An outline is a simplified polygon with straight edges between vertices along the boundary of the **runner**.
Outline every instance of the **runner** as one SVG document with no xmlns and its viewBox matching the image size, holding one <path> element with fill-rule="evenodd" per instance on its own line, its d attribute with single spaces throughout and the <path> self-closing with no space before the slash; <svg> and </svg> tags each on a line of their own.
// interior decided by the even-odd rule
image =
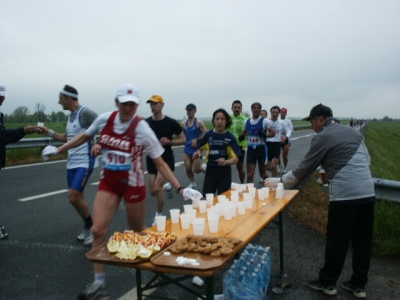
<svg viewBox="0 0 400 300">
<path fill-rule="evenodd" d="M 103 152 L 102 158 L 103 162 L 102 176 L 96 196 L 93 211 L 93 231 L 94 239 L 92 248 L 95 249 L 105 242 L 111 221 L 123 197 L 124 199 L 128 222 L 132 230 L 140 232 L 144 229 L 144 221 L 146 210 L 146 187 L 143 168 L 143 152 L 146 151 L 148 157 L 152 159 L 159 173 L 170 182 L 179 194 L 183 195 L 200 193 L 190 189 L 183 189 L 168 166 L 161 157 L 164 150 L 158 139 L 147 123 L 136 114 L 140 100 L 138 91 L 133 85 L 125 84 L 118 89 L 115 100 L 118 110 L 100 115 L 86 131 L 60 147 L 48 146 L 41 152 L 44 157 L 57 154 L 85 143 L 93 138 L 96 134 L 101 133 L 99 141 L 92 149 L 92 155 L 99 155 Z M 105 280 L 105 265 L 94 263 L 94 282 L 88 286 L 86 290 L 78 295 L 78 299 L 84 300 L 95 299 L 109 299 L 109 295 L 106 289 Z M 161 189 L 161 185 L 154 187 Z"/>
<path fill-rule="evenodd" d="M 184 154 L 183 156 L 186 173 L 190 181 L 188 188 L 192 188 L 195 189 L 197 185 L 196 185 L 194 177 L 194 169 L 196 170 L 200 168 L 201 159 L 193 160 L 192 156 L 197 149 L 197 143 L 203 139 L 204 135 L 207 131 L 207 129 L 203 122 L 195 117 L 196 111 L 196 106 L 191 103 L 186 106 L 186 111 L 188 119 L 182 122 L 181 125 L 185 135 L 186 141 L 184 148 Z"/>
<path fill-rule="evenodd" d="M 288 132 L 285 133 L 286 138 L 287 137 L 286 141 L 281 144 L 282 149 L 282 153 L 283 167 L 279 162 L 279 166 L 281 173 L 287 173 L 288 155 L 290 146 L 291 146 L 290 138 L 291 136 L 294 132 L 293 126 L 291 121 L 287 116 L 287 110 L 286 108 L 282 108 L 280 114 L 280 118 L 285 124 L 288 131 Z"/>
<path fill-rule="evenodd" d="M 262 111 L 261 109 L 261 114 L 260 112 L 261 117 L 266 118 L 268 117 L 268 112 L 267 111 L 263 109 Z"/>
<path fill-rule="evenodd" d="M 281 133 L 288 132 L 290 131 L 286 126 L 284 122 L 278 119 L 279 113 L 280 115 L 280 110 L 279 106 L 273 106 L 270 110 L 270 126 L 274 129 L 275 135 L 272 137 L 267 137 L 268 154 L 268 158 L 267 169 L 271 171 L 272 177 L 276 177 L 278 173 L 277 168 L 279 161 L 280 154 L 281 150 L 281 144 L 286 142 L 287 137 Z"/>
<path fill-rule="evenodd" d="M 261 104 L 257 102 L 251 104 L 252 118 L 247 120 L 245 124 L 245 129 L 239 139 L 241 142 L 247 135 L 248 147 L 247 156 L 246 160 L 247 178 L 247 183 L 254 183 L 254 175 L 257 162 L 258 164 L 260 177 L 265 180 L 266 176 L 266 167 L 265 162 L 268 151 L 265 142 L 265 136 L 272 136 L 275 134 L 269 120 L 261 117 L 260 115 L 261 111 Z"/>
<path fill-rule="evenodd" d="M 96 158 L 89 154 L 95 141 L 93 139 L 78 147 L 68 151 L 67 170 L 67 181 L 69 189 L 68 193 L 69 201 L 74 207 L 84 222 L 84 230 L 77 236 L 77 240 L 81 242 L 85 245 L 91 245 L 93 241 L 93 236 L 91 232 L 91 228 L 93 223 L 88 204 L 84 199 L 84 189 L 92 172 L 94 167 L 98 165 Z M 73 86 L 65 85 L 59 94 L 59 99 L 58 103 L 62 106 L 64 110 L 68 110 L 71 112 L 67 122 L 66 133 L 59 133 L 44 126 L 42 128 L 42 134 L 49 136 L 58 141 L 65 142 L 86 131 L 98 115 L 88 108 L 80 105 L 78 98 L 78 92 Z"/>
<path fill-rule="evenodd" d="M 244 160 L 247 146 L 247 138 L 240 141 L 238 139 L 241 134 L 242 134 L 245 127 L 245 124 L 248 118 L 242 114 L 241 115 L 242 109 L 242 104 L 240 100 L 234 100 L 231 109 L 233 113 L 231 116 L 232 124 L 227 130 L 234 135 L 237 140 L 239 145 L 241 149 L 241 155 L 238 156 L 238 161 L 236 165 L 237 170 L 239 175 L 240 183 L 244 183 L 245 181 Z"/>
<path fill-rule="evenodd" d="M 213 114 L 212 122 L 214 126 L 214 130 L 211 130 L 206 133 L 203 140 L 199 142 L 198 149 L 193 155 L 193 159 L 198 159 L 202 156 L 202 151 L 206 149 L 206 159 L 207 165 L 203 187 L 203 196 L 208 193 L 221 194 L 229 190 L 232 182 L 232 178 L 231 165 L 236 164 L 241 151 L 234 135 L 227 131 L 231 124 L 231 119 L 228 113 L 223 109 L 218 109 Z"/>
<path fill-rule="evenodd" d="M 181 125 L 175 120 L 163 114 L 162 110 L 164 106 L 164 101 L 162 97 L 158 95 L 153 95 L 147 102 L 150 106 L 153 115 L 147 118 L 146 120 L 150 127 L 154 132 L 164 148 L 164 152 L 161 156 L 173 172 L 176 164 L 175 163 L 172 146 L 183 145 L 186 141 Z M 165 179 L 161 174 L 157 172 L 157 169 L 151 157 L 146 156 L 147 169 L 148 173 L 148 183 L 151 196 L 155 197 L 156 201 L 156 216 L 162 216 L 163 212 L 165 197 L 161 188 L 165 184 Z M 169 199 L 173 196 L 171 184 L 168 183 L 164 186 L 168 193 Z M 155 218 L 151 226 L 156 226 Z M 174 141 L 173 138 L 174 135 L 178 137 Z"/>
</svg>

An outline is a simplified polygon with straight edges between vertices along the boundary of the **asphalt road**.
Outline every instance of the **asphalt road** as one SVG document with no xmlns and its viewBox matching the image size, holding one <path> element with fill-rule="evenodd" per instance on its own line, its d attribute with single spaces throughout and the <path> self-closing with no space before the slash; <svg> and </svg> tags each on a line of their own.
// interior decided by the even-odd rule
<svg viewBox="0 0 400 300">
<path fill-rule="evenodd" d="M 10 238 L 0 241 L 0 299 L 76 299 L 77 294 L 84 289 L 92 280 L 92 267 L 84 255 L 89 249 L 75 240 L 83 225 L 81 220 L 67 200 L 65 169 L 65 161 L 6 168 L 0 172 L 0 224 L 5 225 Z M 284 229 L 285 267 L 291 285 L 282 294 L 269 293 L 269 299 L 324 299 L 333 298 L 311 290 L 306 285 L 308 280 L 316 278 L 323 260 L 324 238 L 294 223 L 285 216 Z M 400 260 L 392 261 L 373 258 L 367 292 L 369 299 L 400 299 Z M 111 299 L 135 299 L 135 270 L 118 267 L 107 267 L 107 284 Z M 293 139 L 290 155 L 289 168 L 294 167 L 306 152 L 312 135 L 311 131 L 296 132 Z M 277 230 L 266 228 L 253 242 L 270 246 L 275 254 L 274 265 L 279 265 Z M 194 299 L 194 297 L 173 287 L 156 290 L 152 295 L 161 295 L 176 299 Z M 127 226 L 124 208 L 122 204 L 112 222 L 110 233 L 126 230 Z M 175 174 L 184 187 L 189 183 L 186 177 L 182 163 L 182 147 L 177 147 L 174 151 L 177 164 Z M 99 168 L 92 175 L 86 189 L 86 198 L 92 208 L 99 178 Z M 147 205 L 146 225 L 151 225 L 155 210 L 154 200 L 148 196 Z M 165 211 L 171 208 L 182 207 L 184 200 L 175 194 L 172 199 L 166 201 Z M 221 283 L 223 270 L 216 275 L 216 294 L 223 292 Z M 339 292 L 335 299 L 353 299 L 353 296 L 338 288 Z M 347 280 L 350 273 L 350 260 L 348 260 L 341 280 Z M 198 188 L 201 192 L 203 175 L 197 175 Z M 233 170 L 234 181 L 238 182 L 237 172 Z M 144 273 L 145 278 L 150 278 L 150 274 Z M 254 178 L 259 179 L 258 173 Z M 187 284 L 193 286 L 189 280 Z"/>
</svg>

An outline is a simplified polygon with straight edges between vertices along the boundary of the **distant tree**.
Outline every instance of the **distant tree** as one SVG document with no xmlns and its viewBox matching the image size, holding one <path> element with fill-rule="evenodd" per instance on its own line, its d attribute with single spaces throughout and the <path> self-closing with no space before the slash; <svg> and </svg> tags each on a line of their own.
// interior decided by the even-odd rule
<svg viewBox="0 0 400 300">
<path fill-rule="evenodd" d="M 248 118 L 252 117 L 251 116 L 251 114 L 250 113 L 246 111 L 242 111 L 242 114 Z"/>
<path fill-rule="evenodd" d="M 41 103 L 36 103 L 35 106 L 35 111 L 34 116 L 36 120 L 41 122 L 45 122 L 47 118 L 46 119 L 45 109 L 45 105 Z"/>
<path fill-rule="evenodd" d="M 29 109 L 25 106 L 19 106 L 21 107 L 17 107 L 14 111 L 10 116 L 10 117 L 12 120 L 12 122 L 18 123 L 29 122 L 30 114 Z"/>
<path fill-rule="evenodd" d="M 393 121 L 393 119 L 388 117 L 389 116 L 386 116 L 381 120 L 386 121 Z"/>
<path fill-rule="evenodd" d="M 60 111 L 56 113 L 57 117 L 57 122 L 62 122 L 66 120 L 67 118 L 66 114 L 62 111 Z"/>
</svg>

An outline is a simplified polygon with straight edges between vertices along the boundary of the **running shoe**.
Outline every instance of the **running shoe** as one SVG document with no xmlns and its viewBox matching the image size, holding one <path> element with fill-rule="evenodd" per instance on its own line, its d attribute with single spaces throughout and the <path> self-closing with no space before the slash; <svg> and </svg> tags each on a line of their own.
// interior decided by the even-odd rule
<svg viewBox="0 0 400 300">
<path fill-rule="evenodd" d="M 287 173 L 287 169 L 285 168 L 283 168 L 283 172 L 282 170 L 283 174 L 285 174 Z"/>
<path fill-rule="evenodd" d="M 77 236 L 77 240 L 81 242 L 84 242 L 87 236 L 91 235 L 91 229 L 89 229 L 86 228 Z"/>
<path fill-rule="evenodd" d="M 194 181 L 193 183 L 190 183 L 187 187 L 187 188 L 196 189 L 197 185 Z"/>
<path fill-rule="evenodd" d="M 4 226 L 0 225 L 0 232 L 4 232 L 5 228 Z"/>
<path fill-rule="evenodd" d="M 106 288 L 105 284 L 101 284 L 95 283 L 93 281 L 93 283 L 87 286 L 86 290 L 82 292 L 78 295 L 78 299 L 81 300 L 107 300 L 109 299 L 109 295 L 106 289 Z"/>
<path fill-rule="evenodd" d="M 355 297 L 360 298 L 366 298 L 366 294 L 365 289 L 364 287 L 358 287 L 353 285 L 351 281 L 347 281 L 342 283 L 342 288 L 346 290 L 347 291 L 352 292 Z"/>
<path fill-rule="evenodd" d="M 308 284 L 310 288 L 311 288 L 318 291 L 321 291 L 328 295 L 335 295 L 337 294 L 337 290 L 335 286 L 333 285 L 327 284 L 323 284 L 319 281 L 321 280 L 319 280 L 308 281 L 310 282 Z"/>
<path fill-rule="evenodd" d="M 94 237 L 93 239 L 93 236 L 91 228 L 86 234 L 85 238 L 83 242 L 83 245 L 87 246 L 92 245 Z"/>
<path fill-rule="evenodd" d="M 163 189 L 165 192 L 166 190 L 167 196 L 170 200 L 173 196 L 173 194 L 172 185 L 168 182 L 164 184 Z"/>
<path fill-rule="evenodd" d="M 8 233 L 7 233 L 3 231 L 1 231 L 0 234 L 0 239 L 4 239 L 8 237 Z"/>
</svg>

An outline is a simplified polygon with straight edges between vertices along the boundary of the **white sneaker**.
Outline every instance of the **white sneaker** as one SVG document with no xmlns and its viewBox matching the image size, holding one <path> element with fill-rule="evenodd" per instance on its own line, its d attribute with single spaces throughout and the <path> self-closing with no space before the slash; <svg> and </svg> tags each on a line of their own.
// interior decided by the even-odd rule
<svg viewBox="0 0 400 300">
<path fill-rule="evenodd" d="M 193 183 L 190 183 L 187 187 L 187 188 L 196 189 L 197 185 L 194 181 Z"/>
<path fill-rule="evenodd" d="M 83 245 L 88 246 L 92 244 L 93 242 L 93 238 L 94 240 L 93 235 L 91 229 L 90 229 L 88 233 L 87 233 L 85 238 L 83 242 Z"/>
<path fill-rule="evenodd" d="M 283 170 L 284 175 L 285 174 L 287 173 L 287 169 L 285 167 Z"/>
<path fill-rule="evenodd" d="M 90 234 L 90 229 L 83 229 L 83 231 L 77 236 L 77 240 L 81 242 L 83 242 L 85 240 L 86 236 Z"/>
<path fill-rule="evenodd" d="M 173 196 L 173 194 L 172 185 L 168 182 L 163 185 L 163 190 L 166 191 L 167 195 L 167 196 L 170 200 Z"/>
<path fill-rule="evenodd" d="M 201 168 L 203 172 L 204 173 L 205 173 L 207 168 L 207 164 L 205 163 L 204 162 L 201 166 Z"/>
</svg>

